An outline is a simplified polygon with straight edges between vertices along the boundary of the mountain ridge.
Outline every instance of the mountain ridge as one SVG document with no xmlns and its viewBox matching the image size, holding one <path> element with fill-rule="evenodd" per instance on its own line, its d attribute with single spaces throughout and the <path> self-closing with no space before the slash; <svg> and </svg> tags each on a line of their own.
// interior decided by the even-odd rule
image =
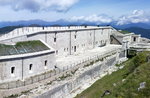
<svg viewBox="0 0 150 98">
<path fill-rule="evenodd" d="M 39 19 L 35 20 L 30 20 L 26 21 L 24 20 L 12 22 L 0 22 L 0 33 L 5 33 L 9 32 L 14 29 L 17 28 L 25 26 L 61 26 L 76 25 L 92 25 L 96 26 L 97 25 L 104 26 L 108 25 L 107 26 L 109 25 L 119 30 L 119 29 L 121 30 L 125 30 L 130 32 L 134 32 L 136 34 L 141 34 L 142 37 L 150 38 L 150 23 L 134 23 L 122 25 L 116 25 L 116 22 L 109 23 L 105 23 L 97 24 L 94 22 L 77 21 L 74 22 L 65 20 L 64 19 L 56 20 L 58 21 L 49 22 L 41 20 L 37 20 Z"/>
</svg>

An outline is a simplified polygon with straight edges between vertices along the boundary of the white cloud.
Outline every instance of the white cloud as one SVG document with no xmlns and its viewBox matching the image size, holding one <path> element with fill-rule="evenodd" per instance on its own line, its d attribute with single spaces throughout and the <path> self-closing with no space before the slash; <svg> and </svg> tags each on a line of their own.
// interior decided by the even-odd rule
<svg viewBox="0 0 150 98">
<path fill-rule="evenodd" d="M 108 15 L 98 15 L 92 14 L 94 15 L 86 16 L 75 16 L 71 18 L 70 17 L 70 21 L 76 21 L 74 22 L 78 21 L 91 22 L 93 22 L 98 24 L 103 23 L 109 23 L 113 21 L 113 19 L 112 18 L 107 16 Z"/>
<path fill-rule="evenodd" d="M 17 10 L 22 10 L 24 9 L 29 10 L 33 12 L 36 12 L 42 10 L 51 10 L 62 11 L 66 11 L 76 3 L 80 0 L 0 0 L 0 6 L 11 6 L 12 9 Z"/>
<path fill-rule="evenodd" d="M 150 21 L 150 19 L 146 12 L 145 12 L 142 10 L 135 10 L 131 13 L 133 14 L 128 15 L 125 15 L 119 18 L 117 24 L 118 25 L 122 25 L 132 23 L 145 23 Z"/>
</svg>

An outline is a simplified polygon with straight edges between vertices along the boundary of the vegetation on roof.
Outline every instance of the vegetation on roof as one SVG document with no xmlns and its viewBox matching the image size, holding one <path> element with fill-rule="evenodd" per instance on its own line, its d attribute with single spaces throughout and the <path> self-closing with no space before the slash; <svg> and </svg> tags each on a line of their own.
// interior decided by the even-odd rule
<svg viewBox="0 0 150 98">
<path fill-rule="evenodd" d="M 37 41 L 29 41 L 19 42 L 15 44 L 17 45 L 10 45 L 0 44 L 0 56 L 10 55 L 21 54 L 28 53 L 37 52 L 45 50 L 46 50 L 50 49 L 40 41 L 36 40 Z"/>
<path fill-rule="evenodd" d="M 119 32 L 123 34 L 127 34 L 132 33 L 126 30 L 119 30 Z"/>
<path fill-rule="evenodd" d="M 114 72 L 110 75 L 108 75 L 97 81 L 90 87 L 84 91 L 80 94 L 75 97 L 78 98 L 150 98 L 150 62 L 147 62 L 147 57 L 150 52 L 143 52 L 122 64 L 120 65 L 124 65 L 124 68 L 115 72 Z M 145 81 L 145 87 L 140 89 L 139 91 L 138 87 L 139 88 L 141 83 L 144 83 Z M 105 91 L 110 91 L 110 94 L 102 97 Z"/>
</svg>

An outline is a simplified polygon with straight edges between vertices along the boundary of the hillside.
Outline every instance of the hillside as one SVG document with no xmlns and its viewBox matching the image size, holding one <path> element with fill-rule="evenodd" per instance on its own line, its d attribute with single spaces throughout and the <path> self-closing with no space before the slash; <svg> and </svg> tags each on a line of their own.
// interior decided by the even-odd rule
<svg viewBox="0 0 150 98">
<path fill-rule="evenodd" d="M 0 34 L 7 33 L 17 28 L 21 28 L 23 26 L 6 26 L 8 27 L 4 27 L 0 28 Z"/>
<path fill-rule="evenodd" d="M 138 55 L 122 64 L 121 65 L 121 66 L 124 65 L 124 68 L 115 72 L 114 72 L 110 75 L 108 75 L 104 77 L 96 82 L 90 87 L 84 91 L 80 94 L 75 97 L 78 98 L 101 98 L 105 91 L 109 91 L 110 94 L 103 96 L 105 98 L 150 98 L 150 62 L 147 62 L 147 54 L 149 54 L 150 53 L 144 52 L 139 54 Z M 139 89 L 138 89 L 143 82 L 143 88 Z M 119 64 L 118 66 L 120 66 Z"/>
<path fill-rule="evenodd" d="M 8 26 L 0 28 L 0 34 L 11 32 L 13 30 L 17 28 L 20 28 L 24 26 Z M 29 27 L 39 27 L 41 26 L 36 24 L 33 24 L 29 25 Z"/>
<path fill-rule="evenodd" d="M 146 29 L 138 27 L 131 27 L 129 28 L 123 29 L 130 32 L 134 32 L 136 34 L 141 34 L 142 37 L 145 37 L 150 39 L 150 29 Z"/>
</svg>

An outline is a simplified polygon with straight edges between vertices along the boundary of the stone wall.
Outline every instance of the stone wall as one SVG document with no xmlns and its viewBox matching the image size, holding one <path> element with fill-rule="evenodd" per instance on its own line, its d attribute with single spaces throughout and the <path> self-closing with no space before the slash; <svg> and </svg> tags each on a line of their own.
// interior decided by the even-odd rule
<svg viewBox="0 0 150 98">
<path fill-rule="evenodd" d="M 80 76 L 76 79 L 74 80 L 78 81 L 83 82 L 85 77 L 87 81 L 89 79 L 90 79 L 98 75 L 102 74 L 102 73 L 107 71 L 107 69 L 116 63 L 117 63 L 119 54 L 118 55 L 119 51 L 115 49 L 103 55 L 99 54 L 95 55 L 96 56 L 89 57 L 78 62 L 74 65 L 67 66 L 62 69 L 55 69 L 54 71 L 50 71 L 40 74 L 35 75 L 37 76 L 33 76 L 24 80 L 25 81 L 13 81 L 1 84 L 0 85 L 0 89 L 3 91 L 0 91 L 0 94 L 3 96 L 10 96 L 12 94 L 19 94 L 23 92 L 25 92 L 29 90 L 37 87 L 38 85 L 38 83 L 47 84 L 58 79 L 59 81 L 60 77 L 65 76 L 69 74 L 72 74 L 77 70 L 81 68 L 85 69 L 91 66 L 90 68 L 95 68 L 93 71 L 86 72 L 88 71 L 86 70 L 84 71 L 84 70 L 80 72 L 84 72 L 86 73 L 80 74 Z M 75 81 L 70 83 L 75 83 L 73 84 L 72 84 L 72 88 L 79 84 L 77 84 Z M 96 69 L 95 66 L 96 66 L 97 66 Z M 83 79 L 81 79 L 82 77 Z M 85 75 L 87 76 L 84 76 Z"/>
<path fill-rule="evenodd" d="M 20 28 L 5 35 L 7 39 L 7 35 L 8 37 L 8 39 L 2 40 L 0 38 L 0 43 L 5 43 L 22 41 L 33 40 L 41 40 L 45 42 L 50 46 L 56 50 L 56 55 L 59 56 L 65 56 L 70 55 L 77 54 L 86 50 L 92 49 L 95 47 L 103 46 L 109 44 L 110 42 L 110 36 L 112 29 L 109 27 L 84 27 L 80 26 L 82 27 L 56 27 L 50 28 L 46 27 L 43 29 L 39 27 L 40 28 Z M 18 37 L 17 35 L 18 33 Z M 10 39 L 9 37 L 10 35 Z"/>
<path fill-rule="evenodd" d="M 5 60 L 0 61 L 0 67 L 1 65 L 0 72 L 0 83 L 12 81 L 16 81 L 19 80 L 17 81 L 23 80 L 32 76 L 34 76 L 48 71 L 53 70 L 56 63 L 54 62 L 56 62 L 55 58 L 55 54 L 53 53 L 47 53 L 49 54 L 44 54 L 36 56 L 27 57 L 17 58 Z M 12 71 L 12 67 L 14 67 L 14 70 L 12 74 Z M 31 71 L 29 67 L 32 63 L 31 69 Z M 46 62 L 46 67 L 45 64 L 45 60 Z"/>
<path fill-rule="evenodd" d="M 97 63 L 93 63 L 95 64 L 90 66 L 94 66 L 92 67 L 84 71 L 83 71 L 79 74 L 73 77 L 76 77 L 71 80 L 59 85 L 58 86 L 35 97 L 36 98 L 69 98 L 68 96 L 75 91 L 85 84 L 85 82 L 91 81 L 95 78 L 100 76 L 102 74 L 108 71 L 109 68 L 115 65 L 117 61 L 116 60 L 116 56 L 117 55 L 105 58 L 105 60 L 96 62 Z"/>
</svg>

